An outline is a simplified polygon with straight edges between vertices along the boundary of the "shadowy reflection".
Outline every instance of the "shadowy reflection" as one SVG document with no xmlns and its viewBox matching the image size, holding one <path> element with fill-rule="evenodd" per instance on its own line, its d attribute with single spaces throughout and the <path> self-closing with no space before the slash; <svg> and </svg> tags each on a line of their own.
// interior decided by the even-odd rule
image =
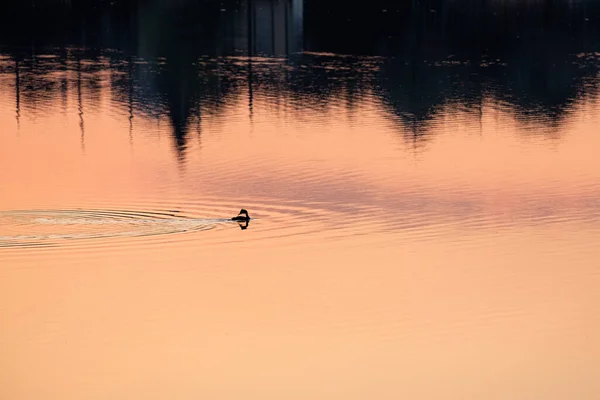
<svg viewBox="0 0 600 400">
<path fill-rule="evenodd" d="M 77 102 L 78 106 L 77 106 L 79 118 L 79 123 L 81 135 L 81 145 L 82 151 L 85 151 L 85 135 L 83 114 L 82 96 L 82 92 L 81 88 L 82 84 L 81 73 L 81 60 L 77 59 L 76 67 L 77 77 L 76 81 L 77 83 Z"/>
<path fill-rule="evenodd" d="M 248 228 L 249 226 L 249 222 L 248 220 L 246 221 L 236 221 L 241 229 L 242 230 L 244 230 Z"/>
<path fill-rule="evenodd" d="M 127 76 L 128 90 L 128 104 L 129 118 L 128 116 L 129 124 L 129 133 L 130 145 L 133 141 L 133 129 L 134 107 L 133 103 L 134 93 L 134 86 L 133 69 L 133 65 L 132 58 L 128 56 L 127 64 L 127 68 L 128 72 Z"/>
<path fill-rule="evenodd" d="M 19 60 L 15 58 L 14 66 L 15 64 L 15 100 L 17 128 L 21 127 L 20 126 L 20 81 Z"/>
<path fill-rule="evenodd" d="M 379 79 L 375 84 L 377 93 L 403 127 L 408 140 L 419 141 L 429 136 L 430 125 L 438 114 L 461 110 L 471 111 L 480 119 L 483 98 L 489 98 L 504 108 L 511 109 L 517 120 L 556 127 L 574 108 L 575 104 L 595 95 L 598 89 L 598 60 L 594 54 L 600 48 L 600 6 L 597 2 L 550 0 L 512 2 L 500 0 L 461 1 L 423 0 L 419 2 L 396 2 L 375 0 L 372 7 L 332 0 L 319 3 L 307 1 L 305 46 L 311 51 L 389 56 L 381 62 Z"/>
<path fill-rule="evenodd" d="M 141 3 L 135 1 L 51 3 L 40 1 L 34 9 L 23 2 L 11 2 L 0 18 L 0 43 L 12 62 L 1 70 L 13 74 L 17 123 L 23 115 L 51 112 L 60 97 L 64 112 L 70 96 L 76 97 L 83 149 L 84 143 L 83 111 L 93 112 L 107 91 L 128 120 L 130 139 L 135 133 L 134 118 L 169 119 L 176 155 L 184 162 L 190 129 L 200 134 L 204 119 L 219 124 L 228 106 L 247 96 L 248 115 L 252 124 L 258 100 L 272 102 L 278 109 L 288 103 L 295 109 L 326 113 L 341 107 L 352 113 L 367 93 L 373 93 L 401 128 L 406 140 L 417 143 L 431 137 L 432 125 L 438 116 L 465 110 L 481 121 L 484 103 L 489 102 L 511 112 L 520 122 L 558 128 L 575 107 L 598 93 L 598 56 L 600 49 L 600 3 L 559 0 L 521 1 L 485 0 L 404 2 L 375 0 L 363 5 L 335 0 L 254 0 L 211 2 L 157 0 Z"/>
</svg>

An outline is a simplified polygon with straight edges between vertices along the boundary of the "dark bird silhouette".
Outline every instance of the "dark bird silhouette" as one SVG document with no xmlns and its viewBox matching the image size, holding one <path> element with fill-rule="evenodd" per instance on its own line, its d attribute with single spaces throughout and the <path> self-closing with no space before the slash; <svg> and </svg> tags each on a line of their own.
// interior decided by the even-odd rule
<svg viewBox="0 0 600 400">
<path fill-rule="evenodd" d="M 250 220 L 249 214 L 248 214 L 247 210 L 243 209 L 241 209 L 237 216 L 230 218 L 234 221 L 242 222 L 246 222 Z"/>
</svg>

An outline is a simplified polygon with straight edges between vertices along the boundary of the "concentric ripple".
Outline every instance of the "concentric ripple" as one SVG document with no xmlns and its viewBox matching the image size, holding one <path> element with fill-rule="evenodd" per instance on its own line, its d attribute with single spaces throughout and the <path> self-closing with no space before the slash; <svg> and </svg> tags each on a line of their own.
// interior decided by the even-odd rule
<svg viewBox="0 0 600 400">
<path fill-rule="evenodd" d="M 20 210 L 0 212 L 0 248 L 13 247 L 25 247 L 54 246 L 63 241 L 124 237 L 139 237 L 172 234 L 213 229 L 220 224 L 231 223 L 231 219 L 217 218 L 195 218 L 176 211 L 91 210 Z"/>
</svg>

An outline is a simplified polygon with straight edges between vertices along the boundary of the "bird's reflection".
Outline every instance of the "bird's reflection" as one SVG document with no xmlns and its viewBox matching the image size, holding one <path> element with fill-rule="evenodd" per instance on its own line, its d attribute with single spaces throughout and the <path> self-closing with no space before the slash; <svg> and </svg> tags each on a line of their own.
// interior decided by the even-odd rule
<svg viewBox="0 0 600 400">
<path fill-rule="evenodd" d="M 236 221 L 241 229 L 242 230 L 246 230 L 249 226 L 249 220 L 245 220 L 247 221 Z"/>
</svg>

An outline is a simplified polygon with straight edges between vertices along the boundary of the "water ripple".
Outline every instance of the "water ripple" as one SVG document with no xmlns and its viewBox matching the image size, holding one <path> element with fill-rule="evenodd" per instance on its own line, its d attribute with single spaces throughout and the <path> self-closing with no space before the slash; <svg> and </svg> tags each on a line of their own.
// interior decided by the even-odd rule
<svg viewBox="0 0 600 400">
<path fill-rule="evenodd" d="M 11 234 L 0 235 L 0 247 L 29 247 L 58 245 L 62 241 L 66 241 L 86 239 L 105 239 L 121 237 L 141 237 L 199 231 L 212 229 L 226 223 L 232 223 L 231 219 L 217 218 L 196 218 L 174 212 L 119 210 L 22 210 L 0 212 L 0 227 Z"/>
</svg>

